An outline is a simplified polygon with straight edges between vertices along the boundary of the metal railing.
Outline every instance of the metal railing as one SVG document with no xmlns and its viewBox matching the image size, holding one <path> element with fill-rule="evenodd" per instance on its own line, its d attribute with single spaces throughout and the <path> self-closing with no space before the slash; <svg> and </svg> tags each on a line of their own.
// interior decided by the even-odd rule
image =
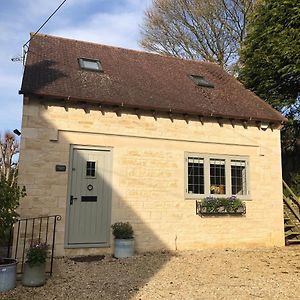
<svg viewBox="0 0 300 300">
<path fill-rule="evenodd" d="M 15 222 L 11 228 L 10 240 L 8 249 L 7 253 L 7 257 L 9 257 L 17 259 L 19 263 L 18 271 L 19 275 L 23 273 L 24 265 L 26 258 L 26 251 L 29 246 L 32 242 L 36 241 L 40 243 L 45 243 L 49 245 L 49 254 L 47 260 L 47 266 L 46 273 L 52 275 L 53 269 L 53 262 L 55 246 L 56 230 L 57 221 L 61 220 L 61 215 L 52 215 L 50 216 L 46 216 L 31 218 L 20 219 Z"/>
</svg>

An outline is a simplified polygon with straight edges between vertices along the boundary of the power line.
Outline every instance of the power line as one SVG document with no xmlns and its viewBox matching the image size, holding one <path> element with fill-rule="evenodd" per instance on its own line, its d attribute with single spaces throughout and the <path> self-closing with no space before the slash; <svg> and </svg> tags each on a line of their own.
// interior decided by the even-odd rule
<svg viewBox="0 0 300 300">
<path fill-rule="evenodd" d="M 28 44 L 35 36 L 48 22 L 56 13 L 64 4 L 67 0 L 64 0 L 55 10 L 47 19 L 38 29 L 31 37 L 23 46 L 24 49 Z"/>
<path fill-rule="evenodd" d="M 11 58 L 12 61 L 14 62 L 18 62 L 22 61 L 24 66 L 25 58 L 28 49 L 28 45 L 30 42 L 36 35 L 48 22 L 56 13 L 64 4 L 67 0 L 64 0 L 55 10 L 46 20 L 38 29 L 30 38 L 22 47 L 23 51 L 23 54 L 16 57 Z"/>
</svg>

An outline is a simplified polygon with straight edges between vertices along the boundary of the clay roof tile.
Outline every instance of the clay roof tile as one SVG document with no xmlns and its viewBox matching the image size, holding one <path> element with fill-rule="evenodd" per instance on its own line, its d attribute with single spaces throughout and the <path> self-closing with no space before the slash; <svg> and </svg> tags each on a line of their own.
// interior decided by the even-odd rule
<svg viewBox="0 0 300 300">
<path fill-rule="evenodd" d="M 212 63 L 187 60 L 139 51 L 56 37 L 47 35 L 38 34 L 31 40 L 27 57 L 21 90 L 20 94 L 61 98 L 113 105 L 161 111 L 171 111 L 180 113 L 238 119 L 265 121 L 281 123 L 287 121 L 282 115 L 246 88 L 233 77 L 216 64 Z M 79 58 L 86 58 L 99 60 L 104 72 L 98 72 L 80 69 Z M 214 85 L 213 87 L 197 86 L 189 75 L 201 76 Z"/>
</svg>

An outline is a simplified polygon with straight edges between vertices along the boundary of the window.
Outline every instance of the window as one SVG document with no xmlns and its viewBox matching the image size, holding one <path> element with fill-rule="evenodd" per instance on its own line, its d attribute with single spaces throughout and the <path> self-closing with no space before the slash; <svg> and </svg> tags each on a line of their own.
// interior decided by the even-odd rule
<svg viewBox="0 0 300 300">
<path fill-rule="evenodd" d="M 223 159 L 210 159 L 210 193 L 213 194 L 226 194 L 225 190 L 226 186 L 225 175 L 225 160 Z"/>
<path fill-rule="evenodd" d="M 204 194 L 204 161 L 202 158 L 194 157 L 188 157 L 188 193 L 195 194 Z"/>
<path fill-rule="evenodd" d="M 205 78 L 203 76 L 197 75 L 190 75 L 190 77 L 197 86 L 212 88 L 214 88 L 214 85 Z"/>
<path fill-rule="evenodd" d="M 81 58 L 80 57 L 79 62 L 81 69 L 83 69 L 95 71 L 103 71 L 101 64 L 99 60 L 91 59 Z"/>
<path fill-rule="evenodd" d="M 186 198 L 197 198 L 211 195 L 228 197 L 232 195 L 237 195 L 240 199 L 249 196 L 248 175 L 248 159 L 245 157 L 240 157 L 212 155 L 192 153 L 186 153 L 185 159 L 186 181 L 185 188 L 186 194 Z"/>
<path fill-rule="evenodd" d="M 246 194 L 247 183 L 246 180 L 246 161 L 240 160 L 231 160 L 231 180 L 232 194 L 235 195 L 242 195 Z"/>
<path fill-rule="evenodd" d="M 95 177 L 96 175 L 96 162 L 92 161 L 87 161 L 86 166 L 86 176 L 89 177 Z"/>
</svg>

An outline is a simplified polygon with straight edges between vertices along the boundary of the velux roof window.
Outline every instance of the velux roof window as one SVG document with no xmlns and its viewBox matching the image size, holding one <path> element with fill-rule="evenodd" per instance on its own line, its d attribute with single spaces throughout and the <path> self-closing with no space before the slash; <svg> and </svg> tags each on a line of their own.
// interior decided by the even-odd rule
<svg viewBox="0 0 300 300">
<path fill-rule="evenodd" d="M 103 71 L 100 61 L 95 59 L 79 58 L 79 62 L 81 69 L 96 71 Z"/>
<path fill-rule="evenodd" d="M 214 85 L 212 83 L 202 76 L 198 75 L 190 75 L 190 77 L 197 86 L 203 87 L 214 88 Z"/>
</svg>

